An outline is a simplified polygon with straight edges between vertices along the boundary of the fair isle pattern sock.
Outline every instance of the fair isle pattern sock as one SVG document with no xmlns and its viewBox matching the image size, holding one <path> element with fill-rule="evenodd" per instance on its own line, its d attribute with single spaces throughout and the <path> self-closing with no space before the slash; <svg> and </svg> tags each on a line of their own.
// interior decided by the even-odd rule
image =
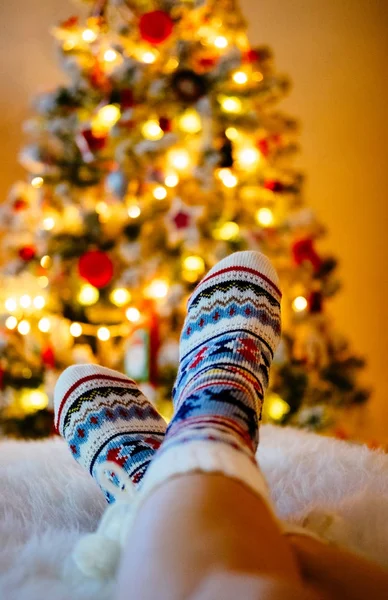
<svg viewBox="0 0 388 600">
<path fill-rule="evenodd" d="M 115 502 L 115 495 L 108 491 L 101 481 L 102 468 L 107 461 L 118 466 L 121 473 L 125 473 L 132 484 L 139 485 L 150 462 L 163 440 L 166 427 L 165 422 L 141 392 L 134 381 L 115 371 L 95 365 L 76 365 L 68 368 L 61 374 L 56 385 L 54 397 L 55 415 L 55 424 L 58 431 L 66 440 L 75 459 L 91 473 L 106 495 L 108 502 Z M 112 482 L 117 486 L 117 478 L 112 474 Z"/>
<path fill-rule="evenodd" d="M 254 459 L 258 441 L 258 431 L 264 395 L 268 383 L 269 369 L 281 332 L 280 309 L 281 293 L 278 286 L 278 277 L 269 260 L 261 253 L 249 251 L 236 253 L 219 262 L 195 289 L 188 303 L 188 312 L 182 331 L 180 343 L 180 364 L 173 394 L 175 410 L 173 418 L 168 427 L 165 439 L 145 478 L 142 490 L 148 490 L 169 477 L 193 471 L 220 472 L 240 480 L 264 497 L 266 486 Z"/>
</svg>

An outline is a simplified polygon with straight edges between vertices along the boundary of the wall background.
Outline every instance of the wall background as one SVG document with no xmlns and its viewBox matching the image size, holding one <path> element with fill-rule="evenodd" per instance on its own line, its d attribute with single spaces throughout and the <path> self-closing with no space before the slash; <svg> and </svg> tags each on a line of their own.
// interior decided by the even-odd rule
<svg viewBox="0 0 388 600">
<path fill-rule="evenodd" d="M 269 43 L 274 50 L 279 69 L 289 74 L 294 82 L 293 92 L 282 106 L 301 120 L 303 153 L 300 162 L 308 175 L 307 199 L 318 212 L 328 229 L 327 248 L 340 258 L 343 289 L 332 305 L 333 316 L 358 350 L 366 355 L 369 365 L 364 379 L 376 389 L 365 415 L 365 427 L 358 425 L 362 436 L 388 441 L 388 333 L 386 325 L 386 308 L 388 296 L 388 277 L 386 265 L 388 258 L 388 67 L 388 6 L 385 0 L 290 0 L 242 0 L 252 43 Z M 14 0 L 0 4 L 0 200 L 5 197 L 7 189 L 21 173 L 16 158 L 22 139 L 21 124 L 28 114 L 28 100 L 39 91 L 55 85 L 63 77 L 57 65 L 49 30 L 57 21 L 75 13 L 78 9 L 68 0 Z"/>
</svg>

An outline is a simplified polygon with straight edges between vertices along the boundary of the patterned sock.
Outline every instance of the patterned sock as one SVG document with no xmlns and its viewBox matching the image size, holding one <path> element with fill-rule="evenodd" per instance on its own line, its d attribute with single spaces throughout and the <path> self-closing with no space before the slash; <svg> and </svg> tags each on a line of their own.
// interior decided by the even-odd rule
<svg viewBox="0 0 388 600">
<path fill-rule="evenodd" d="M 66 440 L 75 459 L 91 473 L 106 495 L 108 502 L 114 502 L 125 484 L 131 482 L 136 488 L 140 483 L 150 462 L 163 440 L 166 427 L 165 422 L 138 388 L 134 381 L 115 371 L 95 365 L 76 365 L 68 368 L 61 374 L 56 385 L 54 397 L 55 415 L 55 424 L 58 431 Z M 113 474 L 107 475 L 109 468 L 107 461 L 113 466 Z M 125 475 L 118 479 L 115 471 Z"/>
<path fill-rule="evenodd" d="M 278 277 L 269 260 L 262 254 L 250 251 L 236 253 L 219 262 L 199 284 L 189 300 L 187 316 L 182 331 L 180 345 L 180 364 L 173 394 L 175 412 L 166 434 L 165 440 L 144 481 L 144 488 L 149 488 L 171 476 L 184 472 L 197 471 L 222 472 L 243 482 L 263 496 L 267 488 L 254 460 L 258 442 L 258 432 L 264 393 L 268 384 L 269 369 L 281 333 L 280 310 L 281 293 L 278 287 Z"/>
</svg>

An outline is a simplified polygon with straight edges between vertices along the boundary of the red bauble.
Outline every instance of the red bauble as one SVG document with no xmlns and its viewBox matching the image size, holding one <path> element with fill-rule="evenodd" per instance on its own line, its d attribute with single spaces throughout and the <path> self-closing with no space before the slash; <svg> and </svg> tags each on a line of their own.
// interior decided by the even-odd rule
<svg viewBox="0 0 388 600">
<path fill-rule="evenodd" d="M 275 180 L 266 180 L 264 183 L 264 188 L 270 190 L 274 192 L 281 192 L 284 190 L 284 186 L 281 181 Z"/>
<path fill-rule="evenodd" d="M 253 49 L 250 49 L 243 54 L 243 62 L 247 62 L 251 63 L 258 62 L 260 57 L 257 51 Z"/>
<path fill-rule="evenodd" d="M 171 35 L 173 28 L 173 22 L 169 14 L 161 10 L 157 10 L 144 14 L 140 19 L 139 26 L 140 34 L 143 40 L 156 45 L 162 43 Z"/>
<path fill-rule="evenodd" d="M 132 108 L 135 104 L 134 95 L 132 90 L 128 88 L 121 90 L 119 96 L 119 102 L 123 110 L 130 108 Z"/>
<path fill-rule="evenodd" d="M 172 123 L 170 119 L 166 117 L 160 117 L 159 121 L 159 125 L 163 132 L 166 133 L 171 131 L 172 127 Z"/>
<path fill-rule="evenodd" d="M 55 355 L 52 346 L 48 345 L 42 349 L 41 356 L 42 361 L 46 368 L 55 368 Z"/>
<path fill-rule="evenodd" d="M 112 279 L 114 270 L 112 261 L 106 253 L 97 250 L 95 251 L 90 251 L 81 256 L 78 263 L 78 270 L 81 277 L 97 288 L 102 288 L 109 284 Z"/>
<path fill-rule="evenodd" d="M 0 390 L 3 390 L 4 388 L 4 379 L 6 371 L 2 368 L 0 366 Z"/>
<path fill-rule="evenodd" d="M 25 199 L 21 198 L 16 198 L 13 203 L 13 208 L 14 212 L 18 212 L 26 209 L 29 205 L 27 201 Z"/>
<path fill-rule="evenodd" d="M 35 258 L 36 254 L 36 250 L 34 246 L 30 245 L 28 245 L 19 249 L 19 257 L 23 260 L 27 262 Z"/>
<path fill-rule="evenodd" d="M 316 272 L 320 268 L 322 263 L 321 259 L 315 249 L 313 245 L 313 240 L 309 238 L 305 239 L 302 239 L 295 242 L 292 247 L 292 252 L 294 261 L 297 265 L 301 265 L 305 262 L 310 262 Z"/>
<path fill-rule="evenodd" d="M 258 144 L 257 144 L 261 154 L 266 157 L 269 153 L 269 144 L 268 139 L 264 138 L 260 140 L 259 140 Z"/>
<path fill-rule="evenodd" d="M 94 153 L 101 150 L 105 147 L 107 140 L 107 136 L 105 135 L 101 136 L 97 136 L 93 133 L 91 129 L 87 129 L 82 132 L 82 135 L 85 140 L 90 151 Z"/>
</svg>

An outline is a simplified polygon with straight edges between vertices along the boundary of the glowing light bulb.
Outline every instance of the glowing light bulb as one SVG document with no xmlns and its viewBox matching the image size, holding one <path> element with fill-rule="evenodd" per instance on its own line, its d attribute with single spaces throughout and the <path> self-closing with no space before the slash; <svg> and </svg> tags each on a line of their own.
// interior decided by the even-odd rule
<svg viewBox="0 0 388 600">
<path fill-rule="evenodd" d="M 69 39 L 65 40 L 62 46 L 63 50 L 65 51 L 69 51 L 73 49 L 76 45 L 76 40 L 73 38 L 67 38 Z"/>
<path fill-rule="evenodd" d="M 106 327 L 100 327 L 97 332 L 97 336 L 99 340 L 103 341 L 107 341 L 111 336 L 109 329 Z"/>
<path fill-rule="evenodd" d="M 217 36 L 214 40 L 214 46 L 219 49 L 223 49 L 227 47 L 228 45 L 228 41 L 226 37 L 222 36 Z"/>
<path fill-rule="evenodd" d="M 183 267 L 189 271 L 194 271 L 198 273 L 203 273 L 205 269 L 205 265 L 204 261 L 201 257 L 196 255 L 192 255 L 185 258 L 183 262 Z"/>
<path fill-rule="evenodd" d="M 216 233 L 216 238 L 226 241 L 232 240 L 238 237 L 240 230 L 239 225 L 234 222 L 230 221 L 224 223 L 218 230 Z"/>
<path fill-rule="evenodd" d="M 8 312 L 12 312 L 16 310 L 17 308 L 17 303 L 15 299 L 13 298 L 8 298 L 5 302 L 5 307 Z"/>
<path fill-rule="evenodd" d="M 50 320 L 48 318 L 44 317 L 43 318 L 39 320 L 38 325 L 39 330 L 44 333 L 46 333 L 50 330 L 51 326 Z"/>
<path fill-rule="evenodd" d="M 131 295 L 129 291 L 127 289 L 123 288 L 116 288 L 111 292 L 110 297 L 111 302 L 117 306 L 122 306 L 128 303 L 131 299 Z"/>
<path fill-rule="evenodd" d="M 293 301 L 292 306 L 294 311 L 297 312 L 302 312 L 307 308 L 308 304 L 308 302 L 306 298 L 302 296 L 297 296 Z"/>
<path fill-rule="evenodd" d="M 142 133 L 145 138 L 149 140 L 156 141 L 161 139 L 165 135 L 159 124 L 158 120 L 148 120 L 143 124 L 142 129 Z"/>
<path fill-rule="evenodd" d="M 26 294 L 22 296 L 21 297 L 19 302 L 21 307 L 26 309 L 30 307 L 32 303 L 32 298 L 28 295 Z"/>
<path fill-rule="evenodd" d="M 95 207 L 95 209 L 96 213 L 100 215 L 105 215 L 109 212 L 109 208 L 107 204 L 103 201 L 98 201 Z"/>
<path fill-rule="evenodd" d="M 71 324 L 69 330 L 70 330 L 70 334 L 74 337 L 80 337 L 82 334 L 82 327 L 79 323 L 75 322 Z"/>
<path fill-rule="evenodd" d="M 128 214 L 129 217 L 134 219 L 139 217 L 141 213 L 141 210 L 139 206 L 135 205 L 130 205 L 127 210 Z"/>
<path fill-rule="evenodd" d="M 180 129 L 185 132 L 194 134 L 199 132 L 202 128 L 202 122 L 200 117 L 197 111 L 193 110 L 186 110 L 181 116 L 178 121 Z"/>
<path fill-rule="evenodd" d="M 275 421 L 280 421 L 285 415 L 289 413 L 291 407 L 277 394 L 273 393 L 269 395 L 269 399 L 267 396 L 268 407 L 267 412 L 270 418 Z"/>
<path fill-rule="evenodd" d="M 158 299 L 164 298 L 167 294 L 168 290 L 168 285 L 166 281 L 161 279 L 154 279 L 145 291 L 146 295 L 151 298 Z"/>
<path fill-rule="evenodd" d="M 226 169 L 221 169 L 218 174 L 219 177 L 222 182 L 225 186 L 225 187 L 232 188 L 236 187 L 238 180 L 236 176 L 229 170 L 231 169 L 224 168 Z"/>
<path fill-rule="evenodd" d="M 187 169 L 190 163 L 190 155 L 186 150 L 182 149 L 177 149 L 169 152 L 168 156 L 169 160 L 174 167 L 178 170 L 182 170 Z"/>
<path fill-rule="evenodd" d="M 248 148 L 243 148 L 237 152 L 236 158 L 242 167 L 251 167 L 255 165 L 259 162 L 261 157 L 260 153 L 256 148 L 252 147 L 246 147 Z"/>
<path fill-rule="evenodd" d="M 47 217 L 43 219 L 42 225 L 44 230 L 49 231 L 53 229 L 55 225 L 55 221 L 53 217 Z"/>
<path fill-rule="evenodd" d="M 94 42 L 97 38 L 97 33 L 91 29 L 89 27 L 82 32 L 82 39 L 86 42 Z"/>
<path fill-rule="evenodd" d="M 257 211 L 255 216 L 257 221 L 260 225 L 264 227 L 268 227 L 273 224 L 274 219 L 272 211 L 268 208 L 262 208 Z"/>
<path fill-rule="evenodd" d="M 154 198 L 158 200 L 162 200 L 166 198 L 167 196 L 167 190 L 162 186 L 156 186 L 158 187 L 154 188 L 153 193 Z"/>
<path fill-rule="evenodd" d="M 43 186 L 44 181 L 42 177 L 37 176 L 32 179 L 31 182 L 32 187 L 36 188 L 37 189 Z"/>
<path fill-rule="evenodd" d="M 140 312 L 137 308 L 133 307 L 129 307 L 126 312 L 126 316 L 129 321 L 132 322 L 138 322 L 140 319 Z"/>
<path fill-rule="evenodd" d="M 16 318 L 17 317 L 11 316 L 6 319 L 5 324 L 6 328 L 10 330 L 14 330 L 17 326 L 18 322 Z"/>
<path fill-rule="evenodd" d="M 39 310 L 40 310 L 45 307 L 46 302 L 44 297 L 39 295 L 40 296 L 36 296 L 33 300 L 33 306 Z"/>
<path fill-rule="evenodd" d="M 18 325 L 17 329 L 21 335 L 27 335 L 30 331 L 31 327 L 29 322 L 26 320 L 22 320 Z"/>
<path fill-rule="evenodd" d="M 152 64 L 156 61 L 157 55 L 155 52 L 150 51 L 146 51 L 141 55 L 140 59 L 143 63 L 148 64 Z"/>
<path fill-rule="evenodd" d="M 221 100 L 221 106 L 224 111 L 230 113 L 240 113 L 242 109 L 242 104 L 240 99 L 236 97 L 230 96 L 232 97 L 223 97 Z"/>
<path fill-rule="evenodd" d="M 40 276 L 38 279 L 38 283 L 40 287 L 45 288 L 49 285 L 49 280 L 47 276 Z"/>
<path fill-rule="evenodd" d="M 120 118 L 121 114 L 120 108 L 114 104 L 109 104 L 100 108 L 92 122 L 92 131 L 97 135 L 100 131 L 100 133 L 104 133 L 111 128 L 117 123 Z"/>
<path fill-rule="evenodd" d="M 235 83 L 242 85 L 248 82 L 248 77 L 246 73 L 242 71 L 238 71 L 234 73 L 232 77 Z"/>
<path fill-rule="evenodd" d="M 30 411 L 34 411 L 41 410 L 47 407 L 49 401 L 48 396 L 44 391 L 40 390 L 32 390 L 28 389 L 23 391 L 20 397 L 20 402 L 23 408 L 26 412 Z"/>
<path fill-rule="evenodd" d="M 83 284 L 78 294 L 77 299 L 80 304 L 84 306 L 90 306 L 96 303 L 99 299 L 99 293 L 98 289 L 93 286 L 89 284 Z"/>
<path fill-rule="evenodd" d="M 107 62 L 114 62 L 118 57 L 118 56 L 117 52 L 113 49 L 109 49 L 105 51 L 104 56 L 104 60 Z"/>
<path fill-rule="evenodd" d="M 46 255 L 42 257 L 40 261 L 40 265 L 44 268 L 49 268 L 52 262 L 51 258 L 47 255 Z"/>
<path fill-rule="evenodd" d="M 165 185 L 168 187 L 172 188 L 177 186 L 179 182 L 179 179 L 177 175 L 175 174 L 170 174 L 166 176 L 165 181 Z"/>
</svg>

